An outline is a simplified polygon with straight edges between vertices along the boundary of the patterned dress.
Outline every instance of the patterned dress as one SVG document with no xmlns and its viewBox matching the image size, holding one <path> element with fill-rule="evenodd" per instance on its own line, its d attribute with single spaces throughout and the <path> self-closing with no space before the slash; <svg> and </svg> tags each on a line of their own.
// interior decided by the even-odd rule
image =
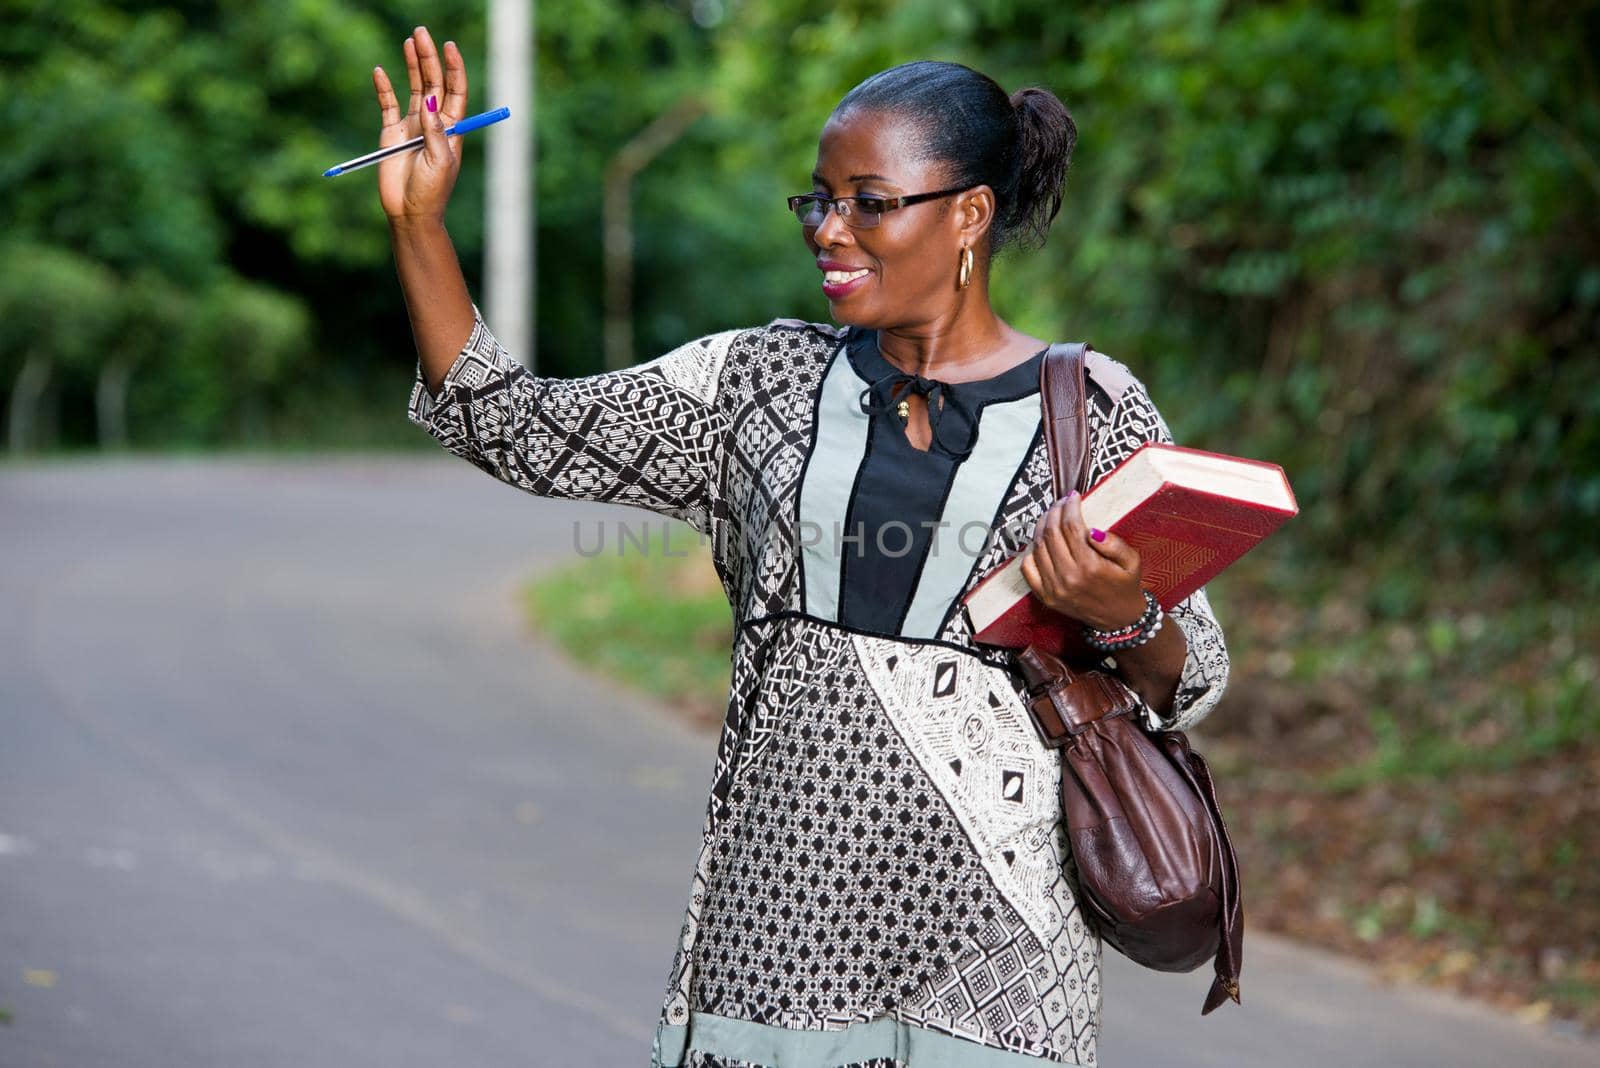
<svg viewBox="0 0 1600 1068">
<path fill-rule="evenodd" d="M 735 618 L 731 688 L 687 907 L 653 1044 L 651 1068 L 988 1068 L 1094 1063 L 1100 1005 L 1100 939 L 1076 901 L 1059 806 L 1060 753 L 1040 743 L 1008 651 L 975 644 L 959 599 L 981 575 L 1026 545 L 1052 497 L 1038 390 L 1041 353 L 987 381 L 947 384 L 900 372 L 880 354 L 873 332 L 788 319 L 702 337 L 636 367 L 570 379 L 538 377 L 506 355 L 480 317 L 435 397 L 418 371 L 407 414 L 456 456 L 533 495 L 628 504 L 686 521 L 708 541 Z M 1143 442 L 1173 440 L 1142 384 L 1120 363 L 1094 352 L 1087 359 L 1092 483 Z M 1213 709 L 1227 682 L 1229 663 L 1221 630 L 1201 589 L 1168 613 L 1189 644 L 1171 715 L 1150 725 L 1186 728 Z M 892 390 L 906 383 L 926 394 L 935 437 L 925 452 L 906 440 Z"/>
</svg>

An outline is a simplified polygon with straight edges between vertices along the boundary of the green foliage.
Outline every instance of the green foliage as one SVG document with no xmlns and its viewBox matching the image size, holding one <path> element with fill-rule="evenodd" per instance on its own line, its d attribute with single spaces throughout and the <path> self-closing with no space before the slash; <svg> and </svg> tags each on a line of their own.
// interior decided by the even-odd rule
<svg viewBox="0 0 1600 1068">
<path fill-rule="evenodd" d="M 1437 5 L 1372 3 L 1355 10 L 1304 3 L 1241 6 L 1175 1 L 1095 5 L 852 3 L 818 14 L 797 4 L 763 5 L 735 40 L 726 85 L 752 108 L 785 116 L 756 151 L 796 169 L 831 101 L 872 69 L 921 55 L 957 58 L 994 74 L 1007 88 L 1042 82 L 1067 99 L 1081 128 L 1066 204 L 1046 253 L 1000 271 L 996 301 L 1019 321 L 1049 336 L 1087 336 L 1144 377 L 1182 441 L 1276 459 L 1288 468 L 1305 510 L 1290 534 L 1316 557 L 1414 578 L 1374 588 L 1374 608 L 1405 615 L 1440 581 L 1494 561 L 1595 591 L 1600 582 L 1591 527 L 1600 506 L 1600 366 L 1594 359 L 1600 295 L 1600 173 L 1590 146 L 1600 144 L 1600 105 L 1586 41 L 1595 13 L 1556 5 L 1484 9 L 1472 20 Z M 786 48 L 801 62 L 772 80 L 756 57 Z M 1403 562 L 1433 558 L 1433 572 Z"/>
<path fill-rule="evenodd" d="M 1591 566 L 1564 574 L 1593 584 L 1592 512 L 1573 508 L 1600 483 L 1593 389 L 1551 390 L 1552 379 L 1591 375 L 1574 362 L 1593 341 L 1594 315 L 1570 300 L 1596 251 L 1595 186 L 1584 180 L 1582 159 L 1555 154 L 1516 93 L 1499 86 L 1499 32 L 1429 9 L 1376 4 L 1357 16 L 1305 5 L 1260 6 L 1223 17 L 1219 8 L 1174 4 L 1129 6 L 1092 23 L 1073 80 L 1091 108 L 1118 111 L 1114 128 L 1095 117 L 1082 140 L 1087 152 L 1107 145 L 1105 169 L 1090 167 L 1090 203 L 1124 205 L 1116 220 L 1083 240 L 1105 248 L 1100 263 L 1141 263 L 1142 277 L 1084 269 L 1069 247 L 1061 264 L 1113 322 L 1158 396 L 1193 396 L 1196 379 L 1225 387 L 1206 402 L 1170 412 L 1172 421 L 1202 438 L 1274 457 L 1289 469 L 1306 508 L 1296 535 L 1322 553 L 1387 572 L 1407 556 L 1438 559 L 1433 581 L 1506 556 L 1534 570 L 1574 554 Z M 1522 16 L 1523 47 L 1578 78 L 1565 18 Z M 1595 130 L 1600 124 L 1593 96 L 1564 111 L 1567 121 Z M 1151 59 L 1168 76 L 1129 78 L 1123 72 Z M 1543 89 L 1553 106 L 1560 84 L 1548 78 Z M 1129 136 L 1140 127 L 1165 131 L 1159 138 Z"/>
<path fill-rule="evenodd" d="M 233 439 L 256 443 L 266 439 L 264 402 L 302 366 L 311 350 L 309 317 L 299 301 L 259 284 L 228 280 L 210 287 L 188 307 L 181 329 L 169 338 L 164 351 L 164 368 L 175 389 L 161 404 L 160 419 L 147 420 L 173 444 L 199 440 Z"/>
<path fill-rule="evenodd" d="M 0 242 L 0 373 L 12 374 L 29 355 L 41 356 L 72 369 L 93 367 L 100 352 L 113 340 L 118 324 L 116 297 L 118 285 L 115 273 L 90 257 L 55 246 L 19 241 Z"/>
<path fill-rule="evenodd" d="M 385 320 L 396 314 L 388 239 L 369 181 L 322 179 L 327 164 L 364 151 L 378 121 L 369 71 L 379 62 L 403 79 L 399 47 L 414 11 L 319 1 L 247 7 L 194 4 L 114 4 L 87 0 L 69 5 L 25 4 L 0 43 L 0 119 L 27 133 L 0 160 L 0 192 L 8 206 L 6 264 L 28 287 L 28 263 L 65 264 L 40 258 L 46 247 L 99 268 L 94 299 L 67 299 L 60 316 L 26 314 L 27 337 L 0 336 L 0 368 L 18 366 L 30 348 L 53 352 L 66 396 L 86 398 L 101 367 L 117 361 L 134 367 L 130 405 L 135 443 L 164 446 L 271 440 L 280 414 L 297 406 L 294 389 L 311 394 L 348 368 L 317 368 L 312 323 L 360 372 L 388 374 L 403 393 L 390 353 L 360 338 L 408 338 L 401 305 L 399 330 L 362 311 L 381 304 Z M 435 4 L 430 13 L 482 38 L 478 4 Z M 99 340 L 67 350 L 64 334 L 96 331 Z M 469 215 L 482 194 L 468 182 L 458 200 Z M 67 282 L 41 273 L 38 286 Z M 325 435 L 346 421 L 326 419 Z"/>
<path fill-rule="evenodd" d="M 792 0 L 554 0 L 539 7 L 537 89 L 540 371 L 565 376 L 598 370 L 601 313 L 600 198 L 606 164 L 644 125 L 690 94 L 712 108 L 636 182 L 636 326 L 640 359 L 703 333 L 789 315 L 828 318 L 782 196 L 805 186 L 821 124 L 844 91 L 879 68 L 923 56 L 969 62 L 1009 88 L 1044 84 L 1068 101 L 1081 130 L 1066 201 L 1047 249 L 998 263 L 994 297 L 1003 314 L 1034 334 L 1086 338 L 1135 369 L 1184 443 L 1277 459 L 1289 470 L 1304 512 L 1287 533 L 1307 560 L 1370 576 L 1368 607 L 1379 618 L 1408 618 L 1453 579 L 1491 565 L 1521 569 L 1539 589 L 1600 590 L 1600 566 L 1589 528 L 1600 515 L 1600 210 L 1600 94 L 1592 56 L 1596 5 L 1488 2 L 1464 8 L 1390 0 L 1351 5 L 1164 0 L 1064 5 L 1027 0 L 854 0 L 822 6 Z M 369 73 L 376 62 L 400 78 L 399 43 L 419 14 L 408 6 L 329 0 L 244 8 L 91 2 L 24 5 L 0 47 L 0 118 L 29 133 L 0 162 L 11 240 L 62 249 L 107 268 L 126 320 L 121 357 L 134 363 L 134 438 L 148 443 L 238 440 L 249 420 L 267 440 L 382 421 L 381 407 L 341 417 L 334 403 L 405 394 L 413 353 L 369 176 L 322 180 L 322 167 L 368 148 L 376 120 Z M 436 38 L 458 41 L 472 73 L 472 109 L 519 102 L 487 100 L 482 5 L 453 0 L 426 13 Z M 281 293 L 300 308 L 301 350 L 212 345 L 265 316 L 288 346 L 296 313 L 245 301 L 232 328 L 215 321 L 247 281 Z M 481 141 L 470 139 L 450 225 L 473 288 L 482 234 Z M 5 341 L 0 366 L 16 367 L 23 341 Z"/>
</svg>

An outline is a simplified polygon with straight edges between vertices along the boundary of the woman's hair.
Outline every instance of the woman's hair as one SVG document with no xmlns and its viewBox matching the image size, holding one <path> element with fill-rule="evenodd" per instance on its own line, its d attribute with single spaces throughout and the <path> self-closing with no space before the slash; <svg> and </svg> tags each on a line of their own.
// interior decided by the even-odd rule
<svg viewBox="0 0 1600 1068">
<path fill-rule="evenodd" d="M 925 60 L 903 64 L 877 73 L 852 89 L 835 108 L 835 115 L 857 107 L 892 114 L 914 123 L 920 137 L 920 159 L 942 161 L 948 168 L 950 185 L 965 188 L 987 183 L 995 192 L 997 209 L 990 233 L 991 255 L 1011 244 L 1041 246 L 1061 203 L 1064 180 L 1077 137 L 1076 125 L 1063 103 L 1048 89 L 1030 86 L 1009 95 L 990 77 L 959 63 Z"/>
</svg>

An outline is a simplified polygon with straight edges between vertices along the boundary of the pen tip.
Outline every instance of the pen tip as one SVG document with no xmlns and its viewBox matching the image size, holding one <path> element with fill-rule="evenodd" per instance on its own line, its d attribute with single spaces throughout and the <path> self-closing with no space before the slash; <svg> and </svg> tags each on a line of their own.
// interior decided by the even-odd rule
<svg viewBox="0 0 1600 1068">
<path fill-rule="evenodd" d="M 323 177 L 331 177 L 342 173 L 342 169 L 339 167 L 334 167 L 323 172 Z"/>
</svg>

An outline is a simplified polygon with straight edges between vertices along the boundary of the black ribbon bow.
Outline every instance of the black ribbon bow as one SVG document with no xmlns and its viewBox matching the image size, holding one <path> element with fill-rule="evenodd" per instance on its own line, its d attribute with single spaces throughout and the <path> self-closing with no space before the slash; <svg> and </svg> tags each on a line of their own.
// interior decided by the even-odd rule
<svg viewBox="0 0 1600 1068">
<path fill-rule="evenodd" d="M 894 370 L 884 375 L 862 390 L 859 397 L 861 409 L 870 414 L 888 414 L 896 409 L 899 402 L 894 395 L 895 387 L 904 382 L 911 384 L 907 394 L 914 391 L 926 397 L 930 428 L 935 444 L 955 460 L 964 460 L 970 455 L 977 441 L 976 422 L 969 408 L 950 389 L 949 384 L 913 373 Z M 965 448 L 954 448 L 942 439 L 940 431 L 945 422 L 943 417 L 946 407 L 959 408 L 972 432 Z"/>
</svg>

